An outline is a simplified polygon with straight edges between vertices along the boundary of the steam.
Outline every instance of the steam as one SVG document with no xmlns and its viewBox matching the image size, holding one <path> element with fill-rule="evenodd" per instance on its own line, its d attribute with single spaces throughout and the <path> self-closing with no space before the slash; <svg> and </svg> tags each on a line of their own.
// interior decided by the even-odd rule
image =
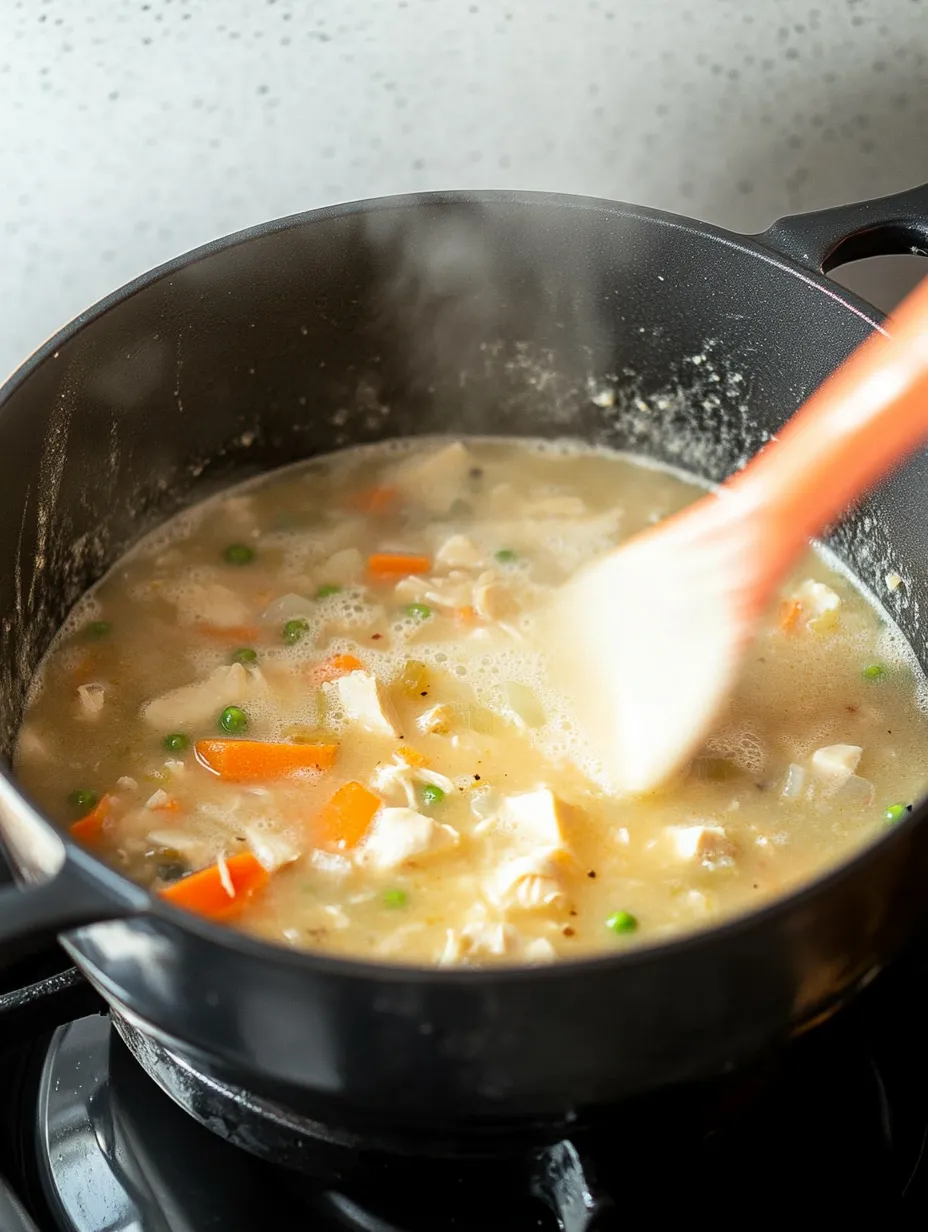
<svg viewBox="0 0 928 1232">
<path fill-rule="evenodd" d="M 478 198 L 454 197 L 425 206 L 376 210 L 365 219 L 366 241 L 379 270 L 376 311 L 378 332 L 390 338 L 402 390 L 438 399 L 456 390 L 445 431 L 480 434 L 504 429 L 546 435 L 561 432 L 588 397 L 587 385 L 597 358 L 607 355 L 611 334 L 604 317 L 600 267 L 593 249 L 587 211 L 575 210 L 576 228 L 564 227 L 565 203 L 554 207 L 540 199 L 529 203 L 497 199 L 490 208 Z"/>
</svg>

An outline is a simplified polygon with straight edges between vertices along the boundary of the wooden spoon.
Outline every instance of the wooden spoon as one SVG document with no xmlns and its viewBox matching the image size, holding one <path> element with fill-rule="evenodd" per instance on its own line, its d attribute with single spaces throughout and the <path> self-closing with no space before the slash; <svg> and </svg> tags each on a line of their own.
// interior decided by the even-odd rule
<svg viewBox="0 0 928 1232">
<path fill-rule="evenodd" d="M 870 336 L 808 400 L 774 440 L 721 488 L 582 569 L 559 593 L 538 626 L 555 681 L 565 693 L 617 790 L 645 793 L 657 787 L 695 754 L 735 685 L 745 648 L 788 571 L 813 537 L 829 525 L 885 473 L 928 438 L 928 278 L 906 298 L 881 331 Z"/>
</svg>

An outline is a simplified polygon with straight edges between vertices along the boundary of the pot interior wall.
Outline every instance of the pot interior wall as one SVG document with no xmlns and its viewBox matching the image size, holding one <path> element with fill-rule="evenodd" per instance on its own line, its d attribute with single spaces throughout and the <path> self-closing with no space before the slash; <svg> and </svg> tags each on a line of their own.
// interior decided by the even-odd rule
<svg viewBox="0 0 928 1232">
<path fill-rule="evenodd" d="M 237 478 L 317 453 L 388 436 L 459 432 L 570 435 L 647 454 L 718 480 L 740 465 L 868 331 L 867 321 L 832 293 L 716 233 L 607 203 L 490 195 L 478 201 L 434 200 L 308 216 L 211 250 L 123 294 L 31 364 L 25 377 L 9 387 L 0 414 L 0 743 L 9 754 L 30 676 L 75 599 L 140 535 L 174 511 Z M 928 598 L 928 505 L 920 499 L 928 471 L 921 457 L 836 534 L 838 553 L 885 599 L 884 573 L 897 570 L 907 582 L 890 600 L 897 619 L 924 661 L 926 648 L 918 617 Z"/>
</svg>

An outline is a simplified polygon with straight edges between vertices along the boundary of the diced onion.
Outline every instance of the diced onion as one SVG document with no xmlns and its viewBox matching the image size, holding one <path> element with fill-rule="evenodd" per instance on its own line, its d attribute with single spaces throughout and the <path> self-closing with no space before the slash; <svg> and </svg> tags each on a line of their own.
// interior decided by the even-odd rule
<svg viewBox="0 0 928 1232">
<path fill-rule="evenodd" d="M 788 769 L 784 785 L 781 791 L 781 798 L 787 800 L 795 800 L 799 798 L 805 789 L 807 775 L 804 768 L 792 762 Z"/>
</svg>

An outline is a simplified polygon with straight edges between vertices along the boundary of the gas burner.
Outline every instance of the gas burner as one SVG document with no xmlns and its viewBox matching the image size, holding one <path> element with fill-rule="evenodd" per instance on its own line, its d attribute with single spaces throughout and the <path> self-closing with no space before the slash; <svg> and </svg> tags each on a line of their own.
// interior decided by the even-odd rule
<svg viewBox="0 0 928 1232">
<path fill-rule="evenodd" d="M 715 1193 L 731 1209 L 791 1212 L 827 1202 L 829 1211 L 880 1210 L 887 1225 L 901 1206 L 928 1206 L 928 1166 L 921 1166 L 928 1122 L 928 1063 L 923 1045 L 928 1017 L 922 992 L 928 977 L 928 958 L 878 982 L 857 1008 L 790 1047 L 766 1067 L 699 1090 L 675 1091 L 616 1109 L 606 1122 L 539 1151 L 525 1153 L 512 1143 L 489 1159 L 397 1153 L 364 1136 L 349 1137 L 240 1088 L 208 1077 L 134 1027 L 98 1013 L 68 1022 L 67 1013 L 89 1009 L 76 976 L 61 973 L 25 992 L 0 1001 L 26 1033 L 17 1048 L 0 1055 L 0 1166 L 45 1232 L 250 1232 L 265 1226 L 334 1232 L 612 1232 L 628 1212 L 677 1213 Z"/>
</svg>

